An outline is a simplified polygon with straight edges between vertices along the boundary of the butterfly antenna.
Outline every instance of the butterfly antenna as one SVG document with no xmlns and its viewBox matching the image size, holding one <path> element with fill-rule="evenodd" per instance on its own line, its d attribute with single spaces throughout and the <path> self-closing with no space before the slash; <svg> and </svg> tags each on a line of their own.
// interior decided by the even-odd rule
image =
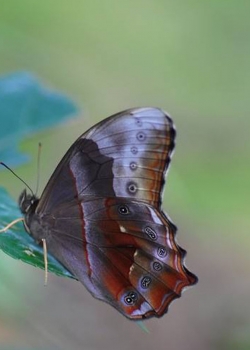
<svg viewBox="0 0 250 350">
<path fill-rule="evenodd" d="M 37 165 L 37 179 L 36 188 L 35 195 L 37 195 L 39 189 L 40 179 L 40 168 L 41 152 L 42 146 L 41 142 L 39 142 L 38 147 Z"/>
<path fill-rule="evenodd" d="M 4 166 L 7 169 L 16 177 L 28 188 L 33 196 L 34 196 L 34 193 L 29 185 L 21 178 L 10 168 L 4 163 L 2 162 L 0 162 L 0 165 Z"/>
</svg>

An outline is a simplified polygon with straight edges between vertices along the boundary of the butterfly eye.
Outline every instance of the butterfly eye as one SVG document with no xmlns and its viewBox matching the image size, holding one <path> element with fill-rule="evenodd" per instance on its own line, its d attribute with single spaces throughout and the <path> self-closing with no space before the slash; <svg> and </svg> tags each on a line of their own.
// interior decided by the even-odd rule
<svg viewBox="0 0 250 350">
<path fill-rule="evenodd" d="M 128 215 L 130 213 L 129 209 L 126 205 L 123 205 L 119 206 L 118 210 L 121 215 Z"/>
</svg>

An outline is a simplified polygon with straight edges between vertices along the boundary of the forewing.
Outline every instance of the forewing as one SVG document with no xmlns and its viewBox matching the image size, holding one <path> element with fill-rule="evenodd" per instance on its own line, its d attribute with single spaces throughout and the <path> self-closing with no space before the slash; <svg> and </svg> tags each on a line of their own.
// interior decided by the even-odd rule
<svg viewBox="0 0 250 350">
<path fill-rule="evenodd" d="M 174 147 L 175 130 L 172 122 L 168 115 L 160 109 L 154 108 L 139 108 L 125 111 L 104 120 L 85 133 L 73 144 L 57 167 L 41 197 L 37 212 L 49 211 L 59 204 L 72 201 L 76 198 L 82 199 L 89 197 L 125 197 L 146 202 L 150 204 L 159 206 L 161 202 L 161 194 L 164 183 L 164 177 L 170 161 L 170 157 Z"/>
</svg>

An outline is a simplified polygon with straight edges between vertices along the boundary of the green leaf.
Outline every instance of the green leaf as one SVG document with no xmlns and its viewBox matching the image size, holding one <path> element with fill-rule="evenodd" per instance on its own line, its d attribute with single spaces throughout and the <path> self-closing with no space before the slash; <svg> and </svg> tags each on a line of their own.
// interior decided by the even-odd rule
<svg viewBox="0 0 250 350">
<path fill-rule="evenodd" d="M 13 258 L 22 260 L 24 262 L 32 265 L 39 268 L 44 269 L 44 253 L 42 247 L 38 246 L 33 239 L 25 230 L 22 223 L 18 223 L 10 228 L 6 233 L 0 233 L 0 249 Z M 1 229 L 14 220 L 22 216 L 21 215 L 20 211 L 16 203 L 15 203 L 4 189 L 0 187 L 0 216 L 1 220 L 0 225 L 0 229 Z M 66 269 L 52 256 L 48 253 L 48 271 L 61 276 L 73 278 L 77 279 Z"/>
<path fill-rule="evenodd" d="M 33 133 L 55 125 L 70 118 L 76 113 L 77 109 L 71 100 L 65 96 L 42 86 L 38 79 L 31 74 L 26 72 L 18 72 L 0 78 L 0 105 L 1 117 L 0 140 L 0 160 L 6 162 L 10 166 L 14 166 L 19 165 L 27 161 L 28 156 L 19 153 L 18 148 L 18 144 L 24 137 L 29 136 Z"/>
</svg>

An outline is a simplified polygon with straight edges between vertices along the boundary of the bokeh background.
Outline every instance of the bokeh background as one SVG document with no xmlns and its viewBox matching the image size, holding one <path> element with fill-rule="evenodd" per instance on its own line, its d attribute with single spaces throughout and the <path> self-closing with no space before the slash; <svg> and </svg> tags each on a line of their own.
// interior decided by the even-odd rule
<svg viewBox="0 0 250 350">
<path fill-rule="evenodd" d="M 15 170 L 34 188 L 36 183 L 37 141 L 43 144 L 41 164 L 41 190 L 57 163 L 77 136 L 93 124 L 118 111 L 137 106 L 158 106 L 171 113 L 177 128 L 177 144 L 164 195 L 164 207 L 178 227 L 178 241 L 188 252 L 186 261 L 188 268 L 199 276 L 199 283 L 171 305 L 169 312 L 163 318 L 151 320 L 145 323 L 150 332 L 146 333 L 134 323 L 127 320 L 106 304 L 93 299 L 80 283 L 50 275 L 48 287 L 43 287 L 44 273 L 0 253 L 0 349 L 16 350 L 103 349 L 166 349 L 171 350 L 190 349 L 250 349 L 250 272 L 249 240 L 250 219 L 249 215 L 250 105 L 249 99 L 250 81 L 250 2 L 227 0 L 200 1 L 194 0 L 130 0 L 122 1 L 64 0 L 44 1 L 24 0 L 8 0 L 0 4 L 0 75 L 25 69 L 35 74 L 46 84 L 70 96 L 82 110 L 78 119 L 48 131 L 31 136 L 22 143 L 21 148 L 32 156 L 32 162 Z M 0 172 L 0 183 L 16 198 L 23 188 L 22 184 L 8 173 Z"/>
</svg>

